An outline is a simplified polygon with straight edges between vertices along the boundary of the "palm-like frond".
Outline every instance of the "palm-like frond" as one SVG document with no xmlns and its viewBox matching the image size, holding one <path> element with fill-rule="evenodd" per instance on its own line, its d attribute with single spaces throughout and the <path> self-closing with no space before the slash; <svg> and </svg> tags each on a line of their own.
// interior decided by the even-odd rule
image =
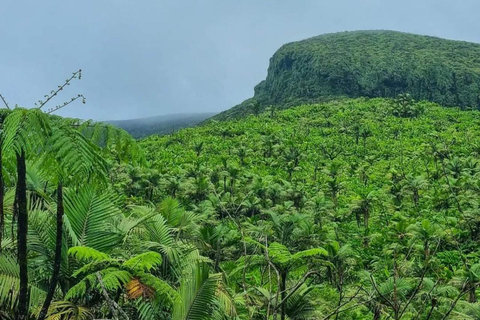
<svg viewBox="0 0 480 320">
<path fill-rule="evenodd" d="M 93 314 L 88 308 L 80 306 L 68 301 L 57 301 L 52 303 L 49 309 L 48 314 L 46 320 L 61 320 L 65 319 L 72 320 L 90 320 L 94 318 Z"/>
<path fill-rule="evenodd" d="M 183 278 L 179 291 L 180 293 L 180 297 L 174 305 L 173 314 L 174 319 L 183 320 L 205 320 L 210 319 L 217 302 L 216 291 L 221 280 L 221 274 L 216 274 L 210 275 L 208 265 L 204 264 L 198 264 L 192 271 L 190 275 Z"/>
<path fill-rule="evenodd" d="M 19 266 L 18 265 L 15 258 L 5 253 L 0 254 L 0 304 L 3 308 L 11 311 L 15 310 L 18 301 L 18 297 L 20 282 Z M 40 305 L 45 296 L 45 292 L 39 288 L 31 284 L 29 285 L 30 301 L 30 310 L 32 310 Z"/>
<path fill-rule="evenodd" d="M 74 246 L 87 246 L 102 252 L 107 252 L 121 242 L 122 235 L 115 231 L 112 226 L 112 219 L 116 216 L 122 215 L 116 205 L 117 200 L 115 196 L 108 192 L 101 193 L 88 186 L 81 188 L 76 194 L 73 190 L 68 192 L 65 199 L 66 226 L 68 233 L 72 240 Z"/>
<path fill-rule="evenodd" d="M 379 285 L 378 289 L 384 296 L 389 297 L 393 295 L 395 291 L 397 295 L 401 297 L 405 297 L 412 288 L 412 284 L 406 279 L 401 278 L 397 278 L 395 281 L 393 277 L 389 277 L 386 281 Z"/>
<path fill-rule="evenodd" d="M 287 306 L 287 313 L 290 319 L 298 319 L 296 320 L 305 319 L 312 319 L 319 318 L 320 314 L 315 305 L 314 296 L 310 294 L 314 287 L 306 286 L 308 285 L 304 284 L 288 299 Z"/>
<path fill-rule="evenodd" d="M 270 244 L 268 249 L 273 261 L 280 264 L 280 265 L 284 265 L 291 264 L 299 262 L 303 259 L 311 257 L 326 256 L 329 254 L 325 249 L 321 248 L 314 248 L 300 251 L 292 255 L 285 245 L 275 242 Z"/>
</svg>

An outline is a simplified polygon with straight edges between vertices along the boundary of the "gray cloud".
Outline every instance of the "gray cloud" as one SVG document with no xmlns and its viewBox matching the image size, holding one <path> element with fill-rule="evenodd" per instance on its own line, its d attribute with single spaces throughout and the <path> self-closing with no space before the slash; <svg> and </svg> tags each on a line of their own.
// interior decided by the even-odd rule
<svg viewBox="0 0 480 320">
<path fill-rule="evenodd" d="M 479 0 L 411 0 L 401 1 L 379 0 L 304 0 L 300 1 L 272 0 L 189 0 L 148 0 L 136 1 L 118 0 L 84 1 L 62 0 L 29 1 L 0 0 L 0 91 L 10 103 L 28 107 L 59 84 L 78 68 L 84 69 L 83 79 L 72 84 L 55 102 L 59 104 L 71 96 L 82 93 L 87 97 L 87 105 L 77 104 L 61 111 L 60 115 L 104 120 L 140 117 L 183 112 L 222 111 L 253 95 L 253 87 L 265 77 L 269 58 L 282 44 L 329 32 L 366 29 L 389 29 L 476 42 L 480 42 L 480 20 L 476 19 L 480 8 Z"/>
</svg>

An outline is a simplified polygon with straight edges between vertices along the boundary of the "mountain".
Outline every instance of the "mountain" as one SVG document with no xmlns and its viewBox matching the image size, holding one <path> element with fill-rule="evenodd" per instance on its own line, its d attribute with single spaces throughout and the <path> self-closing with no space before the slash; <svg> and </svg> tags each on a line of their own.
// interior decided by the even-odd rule
<svg viewBox="0 0 480 320">
<path fill-rule="evenodd" d="M 159 134 L 159 135 L 171 133 L 180 129 L 193 126 L 215 115 L 215 113 L 192 113 L 188 114 L 174 114 L 151 117 L 116 121 L 104 121 L 128 131 L 134 138 L 142 138 L 154 134 Z"/>
<path fill-rule="evenodd" d="M 281 107 L 287 107 L 304 103 L 319 102 L 341 97 L 395 97 L 401 93 L 410 93 L 414 99 L 431 101 L 447 106 L 471 107 L 478 109 L 480 105 L 480 44 L 438 38 L 392 31 L 356 31 L 327 34 L 284 45 L 271 57 L 267 78 L 256 86 L 254 97 L 216 116 L 216 119 L 227 119 L 245 115 L 253 112 L 252 107 L 256 102 L 260 111 L 270 105 Z"/>
<path fill-rule="evenodd" d="M 357 86 L 349 82 L 336 86 L 329 82 L 318 84 L 318 96 L 311 96 L 277 91 L 276 106 L 292 106 L 297 100 L 331 99 L 321 103 L 300 104 L 290 109 L 260 113 L 274 99 L 268 95 L 267 79 L 250 103 L 256 115 L 223 121 L 208 121 L 203 125 L 138 140 L 112 125 L 49 115 L 38 108 L 0 109 L 0 319 L 55 319 L 242 320 L 273 319 L 409 320 L 480 319 L 480 111 L 447 107 L 402 93 L 395 98 L 348 98 L 342 89 Z M 187 123 L 188 115 L 173 115 L 113 123 L 141 136 L 152 130 L 174 130 Z M 447 99 L 449 90 L 441 90 L 439 80 L 446 70 L 423 78 L 432 83 L 426 97 Z M 473 65 L 459 67 L 450 59 L 441 68 L 452 66 L 468 75 Z M 464 99 L 469 93 L 458 88 L 452 99 Z M 422 99 L 420 90 L 408 82 L 407 88 Z M 292 88 L 306 79 L 300 78 L 287 81 Z M 426 84 L 415 78 L 410 81 L 421 86 Z M 455 80 L 463 79 L 455 68 Z"/>
</svg>

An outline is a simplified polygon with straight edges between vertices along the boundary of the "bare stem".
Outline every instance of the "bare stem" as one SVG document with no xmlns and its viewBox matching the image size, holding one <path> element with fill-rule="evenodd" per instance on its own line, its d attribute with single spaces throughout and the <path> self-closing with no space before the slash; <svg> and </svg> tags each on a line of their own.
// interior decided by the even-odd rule
<svg viewBox="0 0 480 320">
<path fill-rule="evenodd" d="M 8 104 L 3 96 L 3 95 L 0 94 L 0 97 L 7 108 L 7 109 L 11 109 L 10 108 Z"/>
<path fill-rule="evenodd" d="M 75 97 L 71 98 L 71 100 L 67 101 L 62 104 L 48 110 L 47 113 L 50 114 L 56 111 L 65 107 L 71 103 L 77 100 L 77 99 L 82 98 L 82 103 L 85 104 L 85 98 L 82 94 L 79 94 Z"/>
<path fill-rule="evenodd" d="M 61 91 L 67 86 L 70 85 L 71 80 L 72 80 L 78 77 L 79 81 L 81 78 L 81 69 L 77 70 L 79 71 L 74 72 L 70 78 L 64 81 L 66 82 L 58 87 L 57 90 L 52 90 L 49 95 L 45 95 L 46 100 L 45 101 L 39 100 L 39 104 L 38 109 L 42 109 L 45 104 L 46 104 Z"/>
</svg>

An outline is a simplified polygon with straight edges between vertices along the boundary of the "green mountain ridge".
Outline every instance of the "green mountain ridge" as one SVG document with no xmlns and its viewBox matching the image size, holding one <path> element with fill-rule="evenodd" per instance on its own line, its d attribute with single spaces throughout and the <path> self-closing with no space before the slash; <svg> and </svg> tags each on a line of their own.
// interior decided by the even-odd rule
<svg viewBox="0 0 480 320">
<path fill-rule="evenodd" d="M 252 106 L 258 102 L 260 111 L 271 105 L 279 108 L 284 108 L 301 104 L 326 101 L 343 97 L 394 97 L 402 93 L 409 93 L 417 100 L 427 100 L 447 106 L 459 106 L 463 108 L 480 108 L 480 44 L 459 41 L 392 31 L 357 31 L 326 34 L 304 40 L 283 45 L 271 58 L 266 79 L 256 86 L 254 97 L 213 117 L 220 120 L 244 116 L 257 111 Z"/>
<path fill-rule="evenodd" d="M 159 135 L 168 134 L 179 130 L 183 128 L 194 126 L 207 119 L 215 115 L 217 113 L 212 112 L 208 113 L 195 113 L 173 114 L 164 115 L 145 118 L 131 119 L 126 120 L 104 121 L 105 122 L 116 126 L 123 129 L 129 133 L 135 138 L 143 138 L 150 135 L 159 134 Z"/>
</svg>

